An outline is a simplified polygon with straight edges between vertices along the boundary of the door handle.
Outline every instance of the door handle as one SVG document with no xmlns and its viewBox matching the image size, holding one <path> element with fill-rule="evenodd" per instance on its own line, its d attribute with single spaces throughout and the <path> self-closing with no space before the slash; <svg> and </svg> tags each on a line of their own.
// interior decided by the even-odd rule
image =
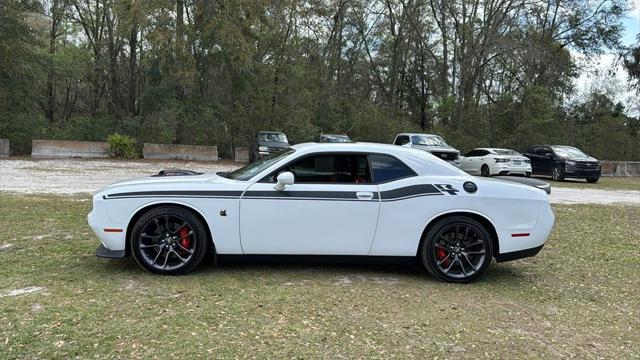
<svg viewBox="0 0 640 360">
<path fill-rule="evenodd" d="M 365 200 L 369 200 L 373 199 L 373 192 L 357 192 L 356 195 L 358 199 Z"/>
</svg>

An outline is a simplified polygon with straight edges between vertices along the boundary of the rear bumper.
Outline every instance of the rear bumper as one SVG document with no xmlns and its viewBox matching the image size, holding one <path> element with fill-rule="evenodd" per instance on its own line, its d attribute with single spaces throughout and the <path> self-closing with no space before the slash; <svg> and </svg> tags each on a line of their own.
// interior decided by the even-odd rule
<svg viewBox="0 0 640 360">
<path fill-rule="evenodd" d="M 114 259 L 118 259 L 126 257 L 126 253 L 125 250 L 110 250 L 106 248 L 102 244 L 97 248 L 96 252 L 96 256 L 102 258 Z"/>
<path fill-rule="evenodd" d="M 531 166 L 522 166 L 508 165 L 494 164 L 492 171 L 492 175 L 496 174 L 503 175 L 517 174 L 522 175 L 531 174 L 532 170 Z"/>
<path fill-rule="evenodd" d="M 532 257 L 536 255 L 540 252 L 544 245 L 544 244 L 537 247 L 522 250 L 506 253 L 496 255 L 495 258 L 497 262 L 503 262 L 516 260 L 529 257 Z"/>
</svg>

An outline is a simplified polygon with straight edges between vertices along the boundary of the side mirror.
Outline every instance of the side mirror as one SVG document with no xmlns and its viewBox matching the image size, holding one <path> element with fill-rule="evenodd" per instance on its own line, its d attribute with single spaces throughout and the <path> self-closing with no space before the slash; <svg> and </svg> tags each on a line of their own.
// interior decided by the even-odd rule
<svg viewBox="0 0 640 360">
<path fill-rule="evenodd" d="M 544 155 L 545 158 L 552 159 L 553 157 L 553 153 L 549 152 L 546 152 Z"/>
<path fill-rule="evenodd" d="M 280 173 L 277 177 L 277 182 L 275 186 L 274 187 L 275 190 L 280 191 L 284 190 L 287 185 L 291 185 L 294 184 L 294 175 L 290 172 L 282 172 L 284 173 Z"/>
</svg>

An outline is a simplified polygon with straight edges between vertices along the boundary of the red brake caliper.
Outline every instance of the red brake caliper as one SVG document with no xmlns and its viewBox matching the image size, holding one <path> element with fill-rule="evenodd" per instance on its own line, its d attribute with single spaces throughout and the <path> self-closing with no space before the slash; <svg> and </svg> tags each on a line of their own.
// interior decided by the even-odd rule
<svg viewBox="0 0 640 360">
<path fill-rule="evenodd" d="M 179 230 L 179 234 L 181 239 L 180 241 L 180 245 L 186 249 L 189 249 L 191 241 L 190 238 L 190 236 L 186 236 L 189 234 L 189 230 L 185 227 L 184 227 Z"/>
<path fill-rule="evenodd" d="M 436 250 L 436 254 L 439 261 L 441 261 L 447 257 L 447 253 L 444 249 L 440 248 L 437 248 Z M 451 259 L 446 259 L 443 263 L 444 266 L 447 267 L 449 266 L 450 260 Z"/>
</svg>

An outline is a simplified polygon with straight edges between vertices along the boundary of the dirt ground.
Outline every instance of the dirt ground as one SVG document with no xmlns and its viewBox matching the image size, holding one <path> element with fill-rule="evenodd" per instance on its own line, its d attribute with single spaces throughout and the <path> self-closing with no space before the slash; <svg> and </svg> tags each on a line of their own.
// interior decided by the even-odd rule
<svg viewBox="0 0 640 360">
<path fill-rule="evenodd" d="M 154 174 L 163 169 L 187 169 L 206 172 L 231 171 L 240 165 L 227 161 L 216 162 L 160 161 L 137 160 L 133 161 L 126 161 L 103 159 L 48 159 L 36 160 L 28 158 L 11 158 L 0 160 L 0 191 L 4 191 L 27 194 L 47 194 L 68 195 L 93 193 L 105 186 L 115 182 L 137 177 Z M 631 204 L 640 205 L 640 191 L 634 190 L 609 190 L 586 187 L 583 183 L 567 184 L 563 183 L 562 186 L 555 186 L 552 181 L 552 192 L 550 199 L 552 203 L 563 204 Z"/>
<path fill-rule="evenodd" d="M 237 164 L 225 161 L 215 162 L 159 161 L 140 160 L 132 161 L 124 161 L 104 159 L 47 159 L 14 158 L 0 160 L 0 191 L 5 191 L 28 194 L 48 194 L 67 195 L 93 193 L 110 184 L 127 179 L 155 174 L 164 169 L 185 169 L 206 172 L 228 171 L 237 168 Z"/>
</svg>

